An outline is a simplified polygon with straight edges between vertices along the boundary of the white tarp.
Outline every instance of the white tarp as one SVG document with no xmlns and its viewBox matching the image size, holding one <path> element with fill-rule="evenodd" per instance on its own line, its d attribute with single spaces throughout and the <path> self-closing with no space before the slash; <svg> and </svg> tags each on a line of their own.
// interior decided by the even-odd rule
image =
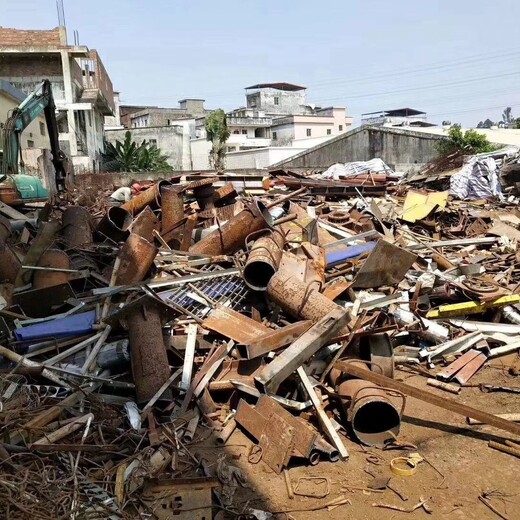
<svg viewBox="0 0 520 520">
<path fill-rule="evenodd" d="M 375 158 L 369 161 L 362 161 L 343 163 L 337 163 L 331 166 L 324 172 L 320 176 L 320 178 L 337 180 L 344 178 L 353 177 L 362 174 L 371 172 L 374 173 L 394 174 L 393 170 L 380 159 L 379 158 Z"/>
</svg>

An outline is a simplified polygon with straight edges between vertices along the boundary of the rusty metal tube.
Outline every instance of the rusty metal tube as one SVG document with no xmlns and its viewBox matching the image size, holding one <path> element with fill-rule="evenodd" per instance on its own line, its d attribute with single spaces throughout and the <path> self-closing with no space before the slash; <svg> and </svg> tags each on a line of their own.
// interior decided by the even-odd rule
<svg viewBox="0 0 520 520">
<path fill-rule="evenodd" d="M 232 217 L 220 228 L 205 237 L 199 242 L 189 248 L 189 252 L 195 254 L 214 256 L 228 254 L 233 254 L 245 246 L 245 241 L 248 235 L 252 233 L 272 226 L 273 220 L 270 214 L 262 203 L 258 202 L 252 204 L 237 214 Z"/>
<path fill-rule="evenodd" d="M 228 423 L 217 435 L 215 441 L 217 445 L 225 445 L 227 441 L 235 430 L 238 425 L 233 417 Z"/>
<path fill-rule="evenodd" d="M 40 289 L 60 285 L 67 282 L 70 278 L 70 273 L 52 271 L 36 270 L 33 274 L 32 285 L 34 289 Z M 62 269 L 70 269 L 70 259 L 66 252 L 56 249 L 49 249 L 42 254 L 38 263 L 38 267 L 46 267 Z"/>
<path fill-rule="evenodd" d="M 21 263 L 10 247 L 5 241 L 5 239 L 0 241 L 0 283 L 6 282 L 14 284 L 21 267 Z"/>
<path fill-rule="evenodd" d="M 345 406 L 345 413 L 354 434 L 359 441 L 365 445 L 381 447 L 396 438 L 400 429 L 400 412 L 391 401 L 386 391 L 370 382 L 360 379 L 352 379 L 342 382 L 337 388 L 337 393 L 342 396 L 350 398 L 350 404 Z"/>
<path fill-rule="evenodd" d="M 154 213 L 148 205 L 144 210 L 140 212 L 138 216 L 134 219 L 129 229 L 130 233 L 138 235 L 150 242 L 153 242 L 153 230 L 159 230 L 160 226 L 159 222 L 157 218 Z"/>
<path fill-rule="evenodd" d="M 148 189 L 142 191 L 136 196 L 129 201 L 120 206 L 122 208 L 135 216 L 147 206 L 158 207 L 161 205 L 161 189 L 170 186 L 172 183 L 166 180 L 161 180 Z"/>
<path fill-rule="evenodd" d="M 162 333 L 162 322 L 160 309 L 152 304 L 144 303 L 143 305 L 131 310 L 126 317 L 130 347 L 132 376 L 135 386 L 138 403 L 143 403 L 148 401 L 155 395 L 170 376 L 170 372 L 167 355 Z"/>
<path fill-rule="evenodd" d="M 92 232 L 90 218 L 90 214 L 87 209 L 81 206 L 74 206 L 66 209 L 63 214 L 62 221 L 62 231 L 65 244 L 67 248 L 74 248 L 86 245 L 92 243 Z"/>
<path fill-rule="evenodd" d="M 125 241 L 129 233 L 128 229 L 132 222 L 132 215 L 121 207 L 113 206 L 108 209 L 106 214 L 99 223 L 96 230 L 96 237 L 97 241 L 103 241 L 108 238 L 116 242 Z"/>
<path fill-rule="evenodd" d="M 285 240 L 283 234 L 278 231 L 271 231 L 268 235 L 260 237 L 254 242 L 247 260 L 243 273 L 244 280 L 249 287 L 255 290 L 266 291 L 269 282 L 276 272 L 280 263 Z"/>
<path fill-rule="evenodd" d="M 158 250 L 155 246 L 139 235 L 131 233 L 119 252 L 120 264 L 117 272 L 115 276 L 115 285 L 130 285 L 142 281 L 149 271 L 157 254 Z"/>
<path fill-rule="evenodd" d="M 179 222 L 184 218 L 184 199 L 182 193 L 180 193 L 178 188 L 168 187 L 163 187 L 161 191 L 161 222 L 162 226 L 161 231 L 164 233 L 170 230 Z"/>
</svg>

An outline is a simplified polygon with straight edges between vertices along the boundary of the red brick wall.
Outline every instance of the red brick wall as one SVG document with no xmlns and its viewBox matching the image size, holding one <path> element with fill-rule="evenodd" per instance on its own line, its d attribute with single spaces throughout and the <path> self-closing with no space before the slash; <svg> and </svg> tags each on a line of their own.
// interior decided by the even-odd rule
<svg viewBox="0 0 520 520">
<path fill-rule="evenodd" d="M 59 27 L 49 30 L 20 30 L 12 28 L 8 28 L 0 27 L 0 46 L 61 46 L 60 35 Z"/>
<path fill-rule="evenodd" d="M 59 56 L 42 55 L 20 56 L 3 54 L 0 58 L 0 77 L 4 78 L 13 77 L 40 76 L 43 78 L 51 76 L 62 76 L 62 71 L 61 60 Z"/>
</svg>

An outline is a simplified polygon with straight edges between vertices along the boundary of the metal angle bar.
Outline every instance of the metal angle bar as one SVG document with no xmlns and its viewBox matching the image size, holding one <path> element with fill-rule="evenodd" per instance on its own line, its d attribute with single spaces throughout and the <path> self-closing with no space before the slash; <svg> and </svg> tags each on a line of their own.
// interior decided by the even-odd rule
<svg viewBox="0 0 520 520">
<path fill-rule="evenodd" d="M 413 244 L 406 247 L 409 250 L 418 250 L 426 248 L 435 248 L 457 246 L 480 245 L 496 243 L 499 239 L 499 237 L 482 237 L 480 238 L 470 238 L 441 241 L 432 242 L 426 245 L 420 244 Z"/>
<path fill-rule="evenodd" d="M 178 368 L 170 377 L 161 387 L 157 392 L 144 407 L 142 410 L 142 413 L 152 407 L 155 403 L 162 395 L 170 385 L 181 373 L 182 369 Z"/>
<path fill-rule="evenodd" d="M 184 356 L 184 361 L 181 384 L 181 387 L 187 390 L 191 383 L 192 372 L 193 368 L 193 364 L 197 339 L 198 328 L 197 324 L 188 324 L 188 332 L 185 351 Z"/>
<path fill-rule="evenodd" d="M 99 333 L 95 335 L 60 353 L 45 361 L 46 366 L 51 366 L 64 359 L 65 359 L 87 347 L 87 346 L 96 341 L 101 337 L 102 333 Z"/>
<path fill-rule="evenodd" d="M 347 459 L 349 456 L 348 452 L 332 423 L 323 409 L 322 404 L 312 385 L 310 380 L 301 365 L 297 370 L 298 374 L 307 393 L 315 409 L 320 422 L 327 435 L 338 451 L 342 459 Z"/>
<path fill-rule="evenodd" d="M 95 360 L 99 352 L 106 340 L 108 336 L 111 333 L 112 327 L 108 324 L 99 338 L 97 342 L 88 356 L 84 364 L 81 368 L 81 374 L 84 374 L 88 370 Z"/>
</svg>

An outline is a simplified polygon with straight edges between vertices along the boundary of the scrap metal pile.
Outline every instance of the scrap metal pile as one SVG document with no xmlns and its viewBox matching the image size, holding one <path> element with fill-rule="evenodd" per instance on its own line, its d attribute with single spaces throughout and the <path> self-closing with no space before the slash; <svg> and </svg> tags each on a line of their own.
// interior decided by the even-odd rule
<svg viewBox="0 0 520 520">
<path fill-rule="evenodd" d="M 290 465 L 314 465 L 322 461 L 346 461 L 351 443 L 382 448 L 399 442 L 401 419 L 408 396 L 520 435 L 520 425 L 442 396 L 443 390 L 457 395 L 489 360 L 520 350 L 519 238 L 520 212 L 508 203 L 448 200 L 448 193 L 407 189 L 404 185 L 364 190 L 362 184 L 314 195 L 298 180 L 298 190 L 272 189 L 255 198 L 212 176 L 185 183 L 160 181 L 119 207 L 99 199 L 90 209 L 79 205 L 50 207 L 26 215 L 5 207 L 0 208 L 0 303 L 0 434 L 0 517 L 5 518 L 65 519 L 72 518 L 210 518 L 215 507 L 239 518 L 243 512 L 232 497 L 245 478 L 224 451 L 236 429 L 248 435 L 248 463 L 261 463 L 279 475 Z M 397 365 L 428 377 L 431 393 L 393 378 Z M 198 445 L 204 439 L 219 453 L 214 465 Z M 513 378 L 520 373 L 518 360 L 509 367 Z"/>
</svg>

